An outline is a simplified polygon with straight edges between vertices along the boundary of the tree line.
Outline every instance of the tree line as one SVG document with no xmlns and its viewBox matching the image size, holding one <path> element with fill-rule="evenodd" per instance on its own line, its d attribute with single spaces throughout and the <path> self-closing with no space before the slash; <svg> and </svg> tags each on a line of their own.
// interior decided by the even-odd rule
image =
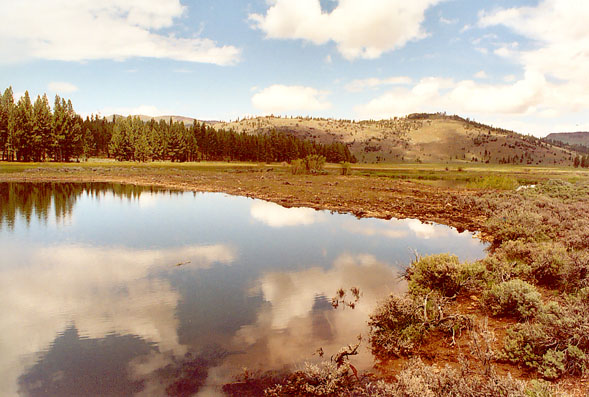
<svg viewBox="0 0 589 397">
<path fill-rule="evenodd" d="M 171 119 L 157 121 L 153 119 L 145 122 L 137 117 L 113 117 L 109 120 L 93 115 L 84 119 L 75 112 L 71 102 L 56 95 L 52 109 L 46 94 L 40 96 L 32 103 L 28 91 L 15 103 L 12 88 L 8 87 L 0 98 L 0 161 L 70 161 L 76 159 L 94 157 L 105 157 L 119 160 L 142 161 L 167 160 L 180 162 L 206 160 L 272 162 L 289 161 L 311 155 L 322 155 L 329 162 L 357 162 L 345 144 L 338 142 L 324 144 L 298 138 L 292 135 L 274 130 L 264 134 L 254 135 L 227 130 L 217 130 L 203 122 L 194 121 L 191 126 Z"/>
</svg>

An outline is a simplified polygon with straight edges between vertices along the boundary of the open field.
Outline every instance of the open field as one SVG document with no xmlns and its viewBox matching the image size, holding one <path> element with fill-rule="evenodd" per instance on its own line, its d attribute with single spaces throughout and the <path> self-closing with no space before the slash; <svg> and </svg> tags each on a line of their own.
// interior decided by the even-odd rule
<svg viewBox="0 0 589 397">
<path fill-rule="evenodd" d="M 573 168 L 493 165 L 429 164 L 401 165 L 353 165 L 351 175 L 341 175 L 341 165 L 328 165 L 322 175 L 292 175 L 287 164 L 220 163 L 127 163 L 102 160 L 83 163 L 0 163 L 0 181 L 113 182 L 152 185 L 185 190 L 220 192 L 269 200 L 285 206 L 298 206 L 352 213 L 359 217 L 400 218 L 410 217 L 480 232 L 482 238 L 494 244 L 486 259 L 471 264 L 440 256 L 415 261 L 408 269 L 409 294 L 404 297 L 389 298 L 371 319 L 373 332 L 369 342 L 378 362 L 379 376 L 392 381 L 399 395 L 414 395 L 400 393 L 404 380 L 419 379 L 433 387 L 441 381 L 457 389 L 467 387 L 456 379 L 462 379 L 493 396 L 500 391 L 523 396 L 527 386 L 518 382 L 545 378 L 553 383 L 533 384 L 534 390 L 545 390 L 547 394 L 527 395 L 556 395 L 555 386 L 572 396 L 586 396 L 589 391 L 589 324 L 586 319 L 589 301 L 589 172 Z M 354 378 L 350 360 L 344 355 L 345 365 L 332 369 L 341 381 L 341 391 L 370 390 L 388 393 L 387 387 L 376 390 Z M 317 380 L 310 373 L 298 373 L 279 379 L 262 378 L 268 387 L 280 381 L 286 394 Z M 239 395 L 243 390 L 236 384 L 226 389 Z M 459 356 L 469 363 L 468 371 L 459 365 Z M 539 185 L 535 188 L 516 190 L 520 185 Z M 507 372 L 519 380 L 508 380 Z M 410 361 L 417 356 L 422 362 Z"/>
</svg>

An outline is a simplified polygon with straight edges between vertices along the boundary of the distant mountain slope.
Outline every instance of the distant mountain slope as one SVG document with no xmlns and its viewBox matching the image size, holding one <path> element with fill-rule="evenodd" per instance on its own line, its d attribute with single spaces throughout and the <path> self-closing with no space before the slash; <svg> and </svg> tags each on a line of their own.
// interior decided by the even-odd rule
<svg viewBox="0 0 589 397">
<path fill-rule="evenodd" d="M 545 137 L 546 140 L 550 140 L 562 142 L 569 145 L 578 145 L 585 146 L 589 147 L 589 132 L 570 132 L 568 133 L 551 133 Z"/>
<path fill-rule="evenodd" d="M 192 125 L 193 121 L 201 122 L 198 120 L 193 118 L 181 116 L 171 115 L 158 116 L 138 115 L 134 115 L 131 117 L 138 117 L 145 122 L 149 121 L 153 118 L 157 123 L 161 120 L 169 121 L 170 117 L 174 122 L 182 122 L 186 125 Z M 112 120 L 113 116 L 117 119 L 121 118 L 125 118 L 128 116 L 124 116 L 116 114 L 114 115 L 106 116 L 106 120 Z"/>
<path fill-rule="evenodd" d="M 211 123 L 217 129 L 229 129 L 254 134 L 264 133 L 274 129 L 292 134 L 302 138 L 311 139 L 324 143 L 336 141 L 346 143 L 360 162 L 474 162 L 561 165 L 570 165 L 577 153 L 569 148 L 555 146 L 538 138 L 488 126 L 455 116 L 447 116 L 443 114 L 414 114 L 403 118 L 375 121 L 354 121 L 304 117 L 292 118 L 284 118 L 271 116 L 250 118 L 236 121 Z"/>
</svg>

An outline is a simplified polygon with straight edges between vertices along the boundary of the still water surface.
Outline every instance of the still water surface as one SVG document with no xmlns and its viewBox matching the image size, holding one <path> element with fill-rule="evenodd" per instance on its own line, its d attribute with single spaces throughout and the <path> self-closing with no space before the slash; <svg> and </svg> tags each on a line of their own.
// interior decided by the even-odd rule
<svg viewBox="0 0 589 397">
<path fill-rule="evenodd" d="M 94 184 L 21 184 L 0 184 L 0 389 L 4 395 L 164 395 L 193 391 L 203 395 L 213 395 L 245 367 L 251 370 L 279 369 L 318 359 L 312 354 L 321 346 L 328 356 L 356 340 L 358 333 L 367 336 L 366 320 L 377 302 L 392 291 L 403 292 L 404 286 L 397 275 L 415 254 L 456 253 L 462 261 L 484 257 L 484 245 L 471 235 L 442 225 L 423 224 L 416 220 L 357 219 L 352 216 L 300 208 L 289 209 L 263 201 L 212 193 L 173 192 L 126 185 Z M 334 309 L 329 302 L 339 288 L 359 287 L 362 295 L 356 309 Z M 357 366 L 367 368 L 373 363 L 365 342 L 360 355 L 352 360 Z"/>
</svg>

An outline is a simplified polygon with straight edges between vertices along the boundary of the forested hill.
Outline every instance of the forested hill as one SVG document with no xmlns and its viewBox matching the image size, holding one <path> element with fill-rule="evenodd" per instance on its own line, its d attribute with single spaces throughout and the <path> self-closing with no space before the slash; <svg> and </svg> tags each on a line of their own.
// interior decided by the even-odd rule
<svg viewBox="0 0 589 397">
<path fill-rule="evenodd" d="M 228 160 L 274 162 L 288 161 L 312 154 L 322 155 L 330 162 L 355 162 L 356 160 L 345 144 L 337 142 L 325 144 L 299 138 L 289 134 L 272 130 L 263 134 L 253 135 L 222 129 L 216 129 L 205 123 L 194 120 L 188 127 L 184 119 L 176 121 L 172 118 L 166 119 L 143 121 L 138 117 L 121 117 L 101 118 L 94 116 L 83 119 L 75 112 L 71 101 L 56 96 L 51 109 L 47 95 L 39 96 L 33 104 L 27 91 L 15 104 L 12 89 L 8 88 L 0 98 L 0 161 L 70 161 L 74 159 L 93 157 L 110 157 L 120 160 L 148 161 L 155 160 L 187 161 L 204 160 Z"/>
</svg>

